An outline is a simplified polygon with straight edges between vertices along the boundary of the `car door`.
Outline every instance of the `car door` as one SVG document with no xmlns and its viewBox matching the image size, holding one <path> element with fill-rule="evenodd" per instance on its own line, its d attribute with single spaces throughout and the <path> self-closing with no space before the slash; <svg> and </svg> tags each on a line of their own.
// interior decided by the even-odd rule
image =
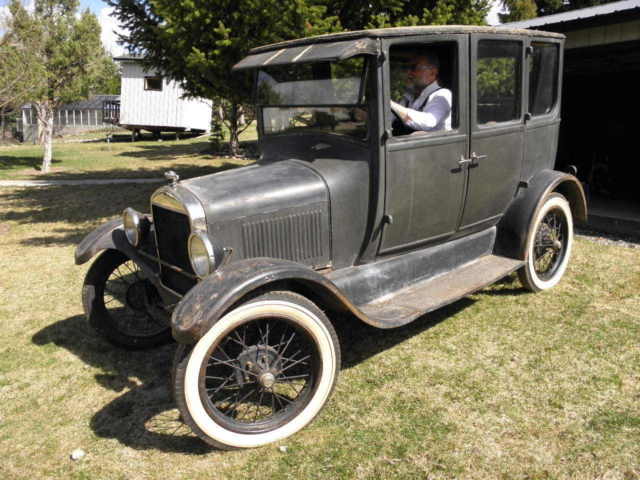
<svg viewBox="0 0 640 480">
<path fill-rule="evenodd" d="M 470 155 L 468 159 L 468 190 L 460 226 L 460 230 L 475 231 L 488 227 L 497 223 L 516 194 L 520 178 L 523 158 L 524 128 L 523 99 L 524 76 L 523 72 L 524 40 L 511 36 L 504 36 L 473 34 L 471 38 L 470 93 Z"/>
<path fill-rule="evenodd" d="M 456 232 L 464 199 L 466 180 L 466 168 L 461 168 L 460 161 L 468 154 L 468 111 L 466 99 L 468 95 L 468 35 L 438 36 L 437 41 L 425 41 L 425 37 L 412 37 L 386 40 L 383 45 L 387 66 L 383 74 L 384 89 L 383 102 L 386 115 L 385 170 L 385 222 L 379 253 L 393 252 L 443 240 Z M 394 57 L 401 61 L 403 52 L 420 52 L 422 48 L 439 54 L 442 86 L 451 90 L 453 98 L 452 128 L 448 130 L 394 136 L 391 126 L 393 116 L 388 105 L 393 93 L 398 96 L 392 76 L 399 73 L 393 69 Z"/>
</svg>

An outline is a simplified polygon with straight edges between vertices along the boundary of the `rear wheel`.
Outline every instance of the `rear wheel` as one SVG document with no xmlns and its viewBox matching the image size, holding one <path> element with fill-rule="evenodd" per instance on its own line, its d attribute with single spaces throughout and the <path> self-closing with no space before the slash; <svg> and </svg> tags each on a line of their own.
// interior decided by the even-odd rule
<svg viewBox="0 0 640 480">
<path fill-rule="evenodd" d="M 336 334 L 325 314 L 306 298 L 290 292 L 273 292 L 256 298 L 228 313 L 214 324 L 192 349 L 178 349 L 174 374 L 174 391 L 177 404 L 183 419 L 200 438 L 217 448 L 228 449 L 256 447 L 288 437 L 310 423 L 328 401 L 337 377 L 340 360 L 340 351 Z"/>
<path fill-rule="evenodd" d="M 158 291 L 152 283 L 143 277 L 138 266 L 121 252 L 114 250 L 107 250 L 98 257 L 89 270 L 85 279 L 82 296 L 85 313 L 91 325 L 114 345 L 130 349 L 143 349 L 161 345 L 172 341 L 169 325 L 170 313 L 165 310 Z"/>
<path fill-rule="evenodd" d="M 520 280 L 525 287 L 533 292 L 537 292 L 551 288 L 559 282 L 565 271 L 569 260 L 573 242 L 573 225 L 570 207 L 565 197 L 557 193 L 553 193 L 546 198 L 537 213 L 528 234 L 526 250 L 526 263 L 518 272 Z"/>
</svg>

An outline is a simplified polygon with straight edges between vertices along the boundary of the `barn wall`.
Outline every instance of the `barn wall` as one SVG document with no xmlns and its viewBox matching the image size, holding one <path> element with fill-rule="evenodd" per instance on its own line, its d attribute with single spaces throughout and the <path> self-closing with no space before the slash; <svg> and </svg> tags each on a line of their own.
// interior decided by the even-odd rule
<svg viewBox="0 0 640 480">
<path fill-rule="evenodd" d="M 565 49 L 569 49 L 632 41 L 640 39 L 640 20 L 621 23 L 594 26 L 589 28 L 574 30 L 567 33 L 567 39 L 565 45 Z"/>
<path fill-rule="evenodd" d="M 149 91 L 144 89 L 144 77 L 156 75 L 155 71 L 144 71 L 143 66 L 133 63 L 125 62 L 123 66 L 121 92 L 120 123 L 124 125 L 150 126 L 159 127 L 209 130 L 211 119 L 211 105 L 200 99 L 192 100 L 180 99 L 183 91 L 176 82 L 163 78 L 163 91 Z"/>
</svg>

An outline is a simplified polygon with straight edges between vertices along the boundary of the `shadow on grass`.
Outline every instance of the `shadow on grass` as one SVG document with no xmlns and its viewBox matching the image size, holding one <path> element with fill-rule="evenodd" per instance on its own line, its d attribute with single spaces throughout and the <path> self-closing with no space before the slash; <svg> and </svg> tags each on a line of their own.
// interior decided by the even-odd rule
<svg viewBox="0 0 640 480">
<path fill-rule="evenodd" d="M 145 351 L 128 351 L 112 346 L 96 334 L 88 325 L 83 316 L 74 316 L 53 324 L 37 332 L 32 338 L 34 345 L 54 344 L 71 352 L 86 364 L 103 371 L 95 375 L 96 382 L 106 389 L 124 393 L 106 405 L 92 416 L 90 426 L 96 435 L 103 438 L 114 438 L 123 444 L 136 449 L 156 449 L 161 451 L 194 454 L 211 453 L 211 448 L 195 437 L 179 419 L 170 390 L 170 371 L 176 344 Z"/>
<path fill-rule="evenodd" d="M 180 141 L 200 137 L 206 140 L 210 137 L 199 133 L 179 132 L 178 140 L 175 133 L 163 132 L 160 137 L 156 137 L 152 134 L 144 131 L 134 142 L 132 139 L 132 134 L 130 131 L 129 133 L 120 131 L 113 133 L 108 130 L 95 131 L 95 135 L 97 138 L 84 141 L 83 143 L 101 143 L 106 142 L 107 136 L 111 134 L 111 143 L 133 143 L 145 141 L 156 141 L 160 140 L 165 141 Z"/>
<path fill-rule="evenodd" d="M 153 161 L 163 160 L 170 160 L 176 157 L 184 158 L 193 157 L 198 157 L 204 155 L 209 155 L 216 156 L 228 154 L 227 150 L 217 151 L 213 150 L 210 142 L 206 141 L 202 142 L 185 144 L 173 144 L 165 145 L 161 143 L 141 145 L 137 145 L 135 151 L 128 151 L 119 153 L 118 156 L 128 157 L 141 158 Z M 240 144 L 241 151 L 245 154 L 247 158 L 255 158 L 257 155 L 257 141 L 241 141 Z"/>
<path fill-rule="evenodd" d="M 76 244 L 93 228 L 108 219 L 119 215 L 127 207 L 132 207 L 144 212 L 149 211 L 149 200 L 151 193 L 164 183 L 141 184 L 86 185 L 35 187 L 0 189 L 0 204 L 8 207 L 0 211 L 0 222 L 11 221 L 20 224 L 30 225 L 31 236 L 22 240 L 21 244 L 41 246 L 47 244 L 62 245 Z M 184 177 L 213 173 L 239 167 L 232 163 L 225 163 L 218 167 L 197 167 L 179 170 Z M 63 222 L 67 224 L 56 228 L 45 224 Z M 157 169 L 157 175 L 161 176 L 165 169 Z M 38 226 L 43 225 L 44 230 Z"/>
<path fill-rule="evenodd" d="M 375 355 L 392 348 L 409 338 L 429 330 L 448 318 L 455 315 L 476 302 L 469 298 L 464 298 L 442 308 L 424 315 L 409 324 L 402 327 L 386 330 L 381 329 L 370 326 L 354 318 L 349 318 L 337 324 L 336 329 L 341 342 L 342 360 L 342 368 L 347 369 L 355 366 Z"/>
<path fill-rule="evenodd" d="M 18 172 L 21 168 L 26 169 L 31 168 L 34 172 L 26 172 L 27 177 L 31 175 L 37 175 L 37 180 L 77 180 L 97 178 L 162 178 L 165 171 L 169 169 L 167 166 L 159 167 L 153 164 L 160 161 L 185 160 L 210 156 L 212 163 L 219 157 L 229 157 L 227 150 L 213 151 L 211 143 L 207 140 L 197 142 L 173 143 L 149 142 L 132 144 L 132 149 L 114 153 L 114 157 L 135 158 L 148 161 L 148 166 L 139 169 L 125 168 L 117 168 L 105 170 L 87 170 L 78 172 L 54 171 L 44 174 L 39 174 L 42 158 L 40 153 L 29 155 L 22 154 L 12 155 L 0 155 L 0 173 L 7 172 Z M 200 165 L 179 165 L 175 169 L 183 179 L 206 174 L 221 170 L 215 166 Z M 247 162 L 257 158 L 257 141 L 242 141 L 240 146 Z M 55 158 L 55 146 L 54 148 L 54 158 L 52 162 L 53 168 L 65 163 Z M 103 143 L 103 139 L 86 143 Z M 227 163 L 229 169 L 238 163 Z"/>
<path fill-rule="evenodd" d="M 477 292 L 476 295 L 485 296 L 515 296 L 532 293 L 521 284 L 516 273 L 513 273 L 492 284 L 490 288 L 485 288 Z"/>
<path fill-rule="evenodd" d="M 17 167 L 32 168 L 37 171 L 40 171 L 42 160 L 42 156 L 18 156 L 0 155 L 0 171 L 5 170 L 15 170 Z M 52 162 L 52 167 L 62 162 L 54 159 Z"/>
<path fill-rule="evenodd" d="M 171 392 L 170 371 L 176 344 L 145 351 L 126 351 L 110 345 L 93 331 L 82 316 L 73 316 L 44 328 L 31 337 L 35 345 L 54 344 L 71 352 L 87 364 L 103 372 L 95 375 L 96 382 L 106 389 L 124 393 L 106 405 L 92 417 L 90 425 L 96 435 L 103 438 L 115 438 L 121 443 L 135 449 L 156 449 L 161 451 L 194 454 L 205 454 L 216 450 L 201 441 L 180 421 Z M 391 330 L 380 330 L 356 321 L 346 320 L 338 326 L 343 352 L 343 369 L 354 367 L 372 356 L 392 348 L 407 339 L 428 330 L 474 303 L 472 299 L 463 299 L 455 303 L 420 318 L 406 326 Z"/>
</svg>

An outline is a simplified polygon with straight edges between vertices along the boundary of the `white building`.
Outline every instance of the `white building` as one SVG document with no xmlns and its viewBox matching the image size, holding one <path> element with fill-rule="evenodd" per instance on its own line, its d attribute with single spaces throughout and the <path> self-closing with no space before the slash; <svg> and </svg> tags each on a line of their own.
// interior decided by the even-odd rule
<svg viewBox="0 0 640 480">
<path fill-rule="evenodd" d="M 122 65 L 119 125 L 133 131 L 147 130 L 156 133 L 167 131 L 179 132 L 183 131 L 206 132 L 210 130 L 212 115 L 212 104 L 210 100 L 199 98 L 182 98 L 185 92 L 178 83 L 163 76 L 157 71 L 144 69 L 137 57 L 118 57 L 113 59 L 119 61 Z"/>
</svg>

